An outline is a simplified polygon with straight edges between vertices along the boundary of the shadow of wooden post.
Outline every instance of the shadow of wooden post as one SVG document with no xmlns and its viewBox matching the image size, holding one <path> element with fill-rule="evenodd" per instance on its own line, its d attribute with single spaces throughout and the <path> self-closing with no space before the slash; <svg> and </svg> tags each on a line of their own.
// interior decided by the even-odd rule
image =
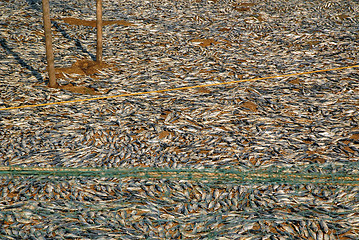
<svg viewBox="0 0 359 240">
<path fill-rule="evenodd" d="M 43 17 L 44 27 L 45 36 L 46 52 L 47 61 L 48 67 L 47 66 L 49 78 L 49 82 L 48 86 L 52 88 L 54 88 L 58 87 L 58 85 L 56 81 L 54 63 L 54 58 L 52 45 L 51 24 L 50 19 L 49 0 L 42 0 Z"/>
<path fill-rule="evenodd" d="M 97 38 L 97 44 L 96 57 L 96 61 L 99 63 L 103 62 L 102 61 L 103 48 L 102 47 L 102 28 L 103 24 L 102 17 L 102 0 L 97 0 L 96 9 L 97 10 L 96 17 Z"/>
</svg>

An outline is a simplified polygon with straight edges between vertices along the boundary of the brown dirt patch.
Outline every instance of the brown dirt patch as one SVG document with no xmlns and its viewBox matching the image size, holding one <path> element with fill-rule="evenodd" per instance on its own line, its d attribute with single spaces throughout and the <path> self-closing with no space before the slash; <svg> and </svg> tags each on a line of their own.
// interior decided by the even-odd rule
<svg viewBox="0 0 359 240">
<path fill-rule="evenodd" d="M 87 59 L 83 59 L 76 61 L 71 67 L 61 68 L 55 68 L 56 79 L 57 78 L 74 78 L 74 79 L 78 78 L 82 76 L 91 76 L 99 72 L 101 69 L 110 67 L 113 65 L 103 62 L 101 62 L 101 63 Z M 72 84 L 68 84 L 63 86 L 59 86 L 58 88 L 70 91 L 76 93 L 94 95 L 98 95 L 102 93 L 96 91 L 92 88 L 83 86 L 73 86 Z"/>
<path fill-rule="evenodd" d="M 61 68 L 55 68 L 56 78 L 62 78 L 66 77 L 65 74 L 70 75 L 71 78 L 71 74 L 75 74 L 83 76 L 87 75 L 88 76 L 98 73 L 100 69 L 106 68 L 111 66 L 111 65 L 104 62 L 98 63 L 98 62 L 87 59 L 83 59 L 75 62 L 71 67 Z"/>
<path fill-rule="evenodd" d="M 159 133 L 159 138 L 161 139 L 165 138 L 170 135 L 171 135 L 171 132 L 167 131 L 161 131 L 163 132 Z"/>
<path fill-rule="evenodd" d="M 201 88 L 196 88 L 196 91 L 199 93 L 211 93 L 211 92 L 208 88 L 204 87 L 199 87 Z"/>
<path fill-rule="evenodd" d="M 96 27 L 96 20 L 85 20 L 74 18 L 68 17 L 69 18 L 64 18 L 60 19 L 62 20 L 66 23 L 72 25 L 80 25 L 85 26 Z M 103 26 L 116 24 L 118 25 L 129 26 L 133 26 L 134 24 L 130 22 L 128 22 L 124 20 L 106 20 L 108 21 L 103 21 Z"/>
<path fill-rule="evenodd" d="M 359 133 L 355 133 L 351 135 L 350 138 L 351 139 L 355 140 L 359 140 Z"/>
<path fill-rule="evenodd" d="M 288 82 L 291 84 L 296 85 L 303 83 L 302 82 L 302 81 L 297 78 L 294 79 Z"/>
<path fill-rule="evenodd" d="M 253 112 L 257 112 L 258 111 L 257 109 L 257 105 L 254 103 L 250 101 L 249 101 L 242 103 L 240 106 L 240 107 L 245 108 L 245 109 Z"/>
<path fill-rule="evenodd" d="M 83 86 L 73 86 L 72 84 L 68 84 L 66 85 L 60 86 L 57 88 L 62 89 L 76 93 L 82 94 L 95 95 L 100 95 L 101 93 L 96 91 L 92 88 Z"/>
</svg>

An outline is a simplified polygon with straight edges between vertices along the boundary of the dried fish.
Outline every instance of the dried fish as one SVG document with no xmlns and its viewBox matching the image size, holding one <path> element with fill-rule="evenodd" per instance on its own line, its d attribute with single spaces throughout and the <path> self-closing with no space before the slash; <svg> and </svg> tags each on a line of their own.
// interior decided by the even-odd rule
<svg viewBox="0 0 359 240">
<path fill-rule="evenodd" d="M 356 67 L 351 69 L 214 86 L 205 86 L 184 90 L 12 110 L 0 112 L 0 161 L 2 166 L 41 167 L 59 167 L 55 175 L 0 176 L 0 235 L 9 239 L 93 238 L 114 239 L 138 239 L 142 238 L 165 239 L 195 238 L 212 239 L 284 239 L 288 238 L 317 239 L 358 238 L 358 188 L 343 185 L 351 180 L 326 179 L 328 185 L 317 184 L 320 174 L 348 176 L 359 173 L 356 161 L 359 157 L 358 142 L 358 76 Z M 300 0 L 276 1 L 139 1 L 104 1 L 104 20 L 114 20 L 104 27 L 104 58 L 108 67 L 95 69 L 88 65 L 94 57 L 95 37 L 94 23 L 95 15 L 95 1 L 71 0 L 51 0 L 51 8 L 56 68 L 65 68 L 59 82 L 63 88 L 51 89 L 45 87 L 46 72 L 41 5 L 38 1 L 8 0 L 0 2 L 0 100 L 0 107 L 6 107 L 90 98 L 92 93 L 104 96 L 219 83 L 352 65 L 356 64 L 358 51 L 357 30 L 359 5 L 354 1 L 306 1 Z M 250 175 L 252 170 L 267 174 L 273 169 L 279 172 L 314 176 L 309 183 L 273 177 L 269 183 L 260 175 Z M 170 176 L 154 179 L 131 172 L 133 167 L 168 169 Z M 104 175 L 100 177 L 85 173 L 59 176 L 63 167 L 103 168 Z M 248 174 L 243 183 L 229 173 L 223 178 L 213 176 L 212 171 L 233 170 Z M 209 171 L 200 177 L 193 171 L 183 178 L 176 171 L 185 170 Z M 123 171 L 124 176 L 107 174 L 106 169 Z"/>
</svg>

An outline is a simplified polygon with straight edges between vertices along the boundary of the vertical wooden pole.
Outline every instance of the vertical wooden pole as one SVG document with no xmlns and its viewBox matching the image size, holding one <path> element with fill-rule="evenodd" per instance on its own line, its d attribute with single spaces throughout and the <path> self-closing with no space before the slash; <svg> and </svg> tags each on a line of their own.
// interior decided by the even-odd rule
<svg viewBox="0 0 359 240">
<path fill-rule="evenodd" d="M 56 88 L 58 85 L 56 81 L 54 63 L 54 58 L 52 46 L 52 45 L 51 24 L 50 19 L 49 0 L 42 0 L 43 15 L 43 19 L 45 35 L 46 52 L 48 68 L 49 82 L 48 86 L 54 88 Z"/>
<path fill-rule="evenodd" d="M 96 14 L 97 19 L 96 23 L 97 31 L 97 42 L 96 61 L 99 63 L 103 62 L 102 61 L 102 54 L 103 50 L 102 45 L 102 28 L 103 24 L 102 19 L 102 0 L 97 0 L 96 8 L 97 12 L 97 16 Z"/>
</svg>

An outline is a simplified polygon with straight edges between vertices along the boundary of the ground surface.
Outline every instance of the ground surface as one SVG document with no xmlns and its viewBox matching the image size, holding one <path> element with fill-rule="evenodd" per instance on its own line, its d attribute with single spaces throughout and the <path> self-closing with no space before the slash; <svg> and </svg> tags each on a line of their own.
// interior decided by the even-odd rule
<svg viewBox="0 0 359 240">
<path fill-rule="evenodd" d="M 163 239 L 179 238 L 230 239 L 357 239 L 359 234 L 359 191 L 358 187 L 359 131 L 358 121 L 359 91 L 359 67 L 342 70 L 159 93 L 0 111 L 0 163 L 2 167 L 0 205 L 1 237 L 5 239 L 19 238 L 132 239 L 144 238 Z M 7 0 L 0 3 L 0 108 L 74 100 L 225 82 L 356 65 L 358 61 L 359 4 L 355 1 L 139 1 L 104 1 L 104 58 L 107 65 L 99 66 L 92 63 L 95 58 L 95 1 L 50 1 L 53 26 L 55 61 L 60 89 L 46 88 L 46 70 L 42 23 L 41 0 Z M 106 174 L 73 172 L 71 168 L 103 168 Z M 25 172 L 6 172 L 11 167 L 42 167 L 24 176 Z M 233 171 L 217 181 L 212 178 L 219 171 Z M 152 172 L 131 173 L 133 167 L 150 168 Z M 70 169 L 64 176 L 52 171 L 54 167 Z M 175 173 L 188 170 L 200 172 L 190 176 Z M 165 169 L 164 178 L 152 173 L 157 169 Z M 45 175 L 44 166 L 55 176 Z M 120 173 L 113 169 L 129 170 Z"/>
</svg>

